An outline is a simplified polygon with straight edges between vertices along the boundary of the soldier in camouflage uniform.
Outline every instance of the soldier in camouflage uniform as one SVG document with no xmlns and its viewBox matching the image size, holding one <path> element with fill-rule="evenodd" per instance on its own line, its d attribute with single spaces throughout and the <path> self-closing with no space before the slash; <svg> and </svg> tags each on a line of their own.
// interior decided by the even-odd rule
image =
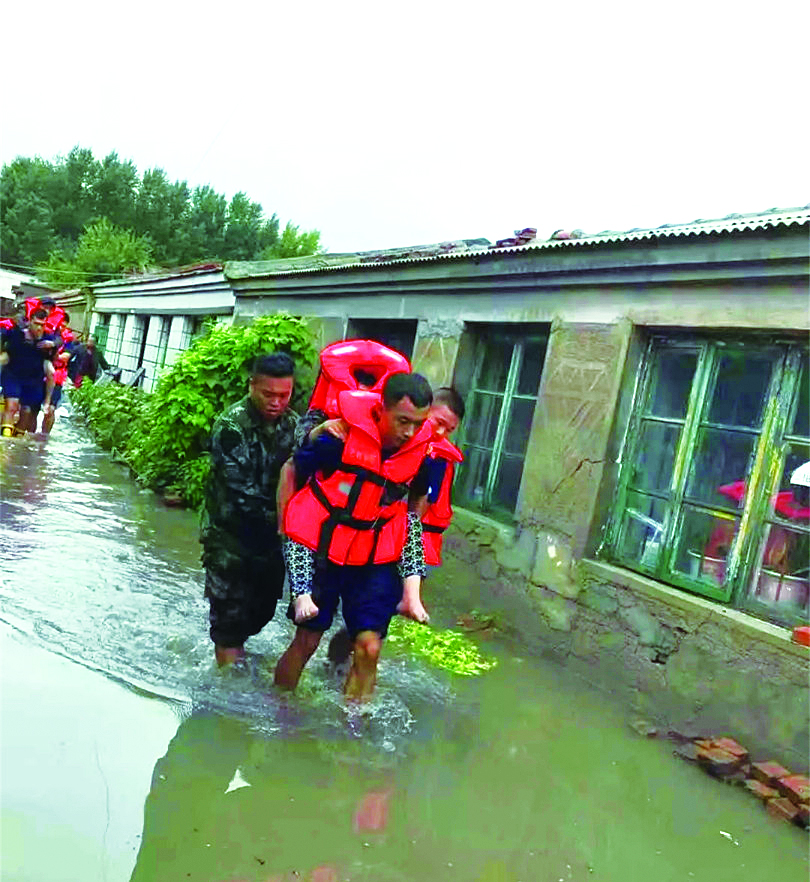
<svg viewBox="0 0 810 882">
<path fill-rule="evenodd" d="M 210 603 L 210 635 L 215 645 L 215 657 L 220 666 L 232 663 L 244 657 L 244 641 L 261 630 L 274 615 L 277 602 L 281 597 L 285 573 L 276 514 L 276 493 L 280 469 L 292 453 L 298 416 L 288 407 L 293 388 L 294 363 L 287 354 L 277 353 L 259 357 L 253 365 L 248 394 L 219 417 L 215 422 L 210 443 L 211 467 L 201 528 L 202 558 L 206 573 L 205 595 Z"/>
</svg>

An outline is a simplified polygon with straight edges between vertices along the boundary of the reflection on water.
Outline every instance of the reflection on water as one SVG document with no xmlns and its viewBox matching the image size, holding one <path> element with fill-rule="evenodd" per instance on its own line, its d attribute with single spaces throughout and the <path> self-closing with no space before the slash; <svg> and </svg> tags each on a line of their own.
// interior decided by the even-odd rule
<svg viewBox="0 0 810 882">
<path fill-rule="evenodd" d="M 478 882 L 553 880 L 785 879 L 805 877 L 805 841 L 798 831 L 767 818 L 758 803 L 673 759 L 666 745 L 628 735 L 620 710 L 557 667 L 519 654 L 503 642 L 486 645 L 501 658 L 499 666 L 480 678 L 457 680 L 389 647 L 380 669 L 380 692 L 363 711 L 345 709 L 338 679 L 316 655 L 295 697 L 280 697 L 271 689 L 271 667 L 289 640 L 291 626 L 278 615 L 259 637 L 250 639 L 247 672 L 220 674 L 212 666 L 194 515 L 161 507 L 151 494 L 144 494 L 73 426 L 63 420 L 45 449 L 1 448 L 3 520 L 0 526 L 2 618 L 41 645 L 185 709 L 170 745 L 155 750 L 140 847 L 132 876 L 134 882 L 193 879 L 215 882 L 286 880 L 460 880 Z M 110 793 L 124 793 L 123 781 L 112 779 Z M 132 731 L 152 725 L 133 716 Z"/>
</svg>

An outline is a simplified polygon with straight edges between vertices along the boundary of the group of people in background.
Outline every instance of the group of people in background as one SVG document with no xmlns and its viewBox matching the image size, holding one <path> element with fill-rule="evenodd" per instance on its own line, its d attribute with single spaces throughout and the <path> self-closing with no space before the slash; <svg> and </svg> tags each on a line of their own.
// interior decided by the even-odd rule
<svg viewBox="0 0 810 882">
<path fill-rule="evenodd" d="M 51 298 L 28 298 L 18 317 L 0 319 L 0 386 L 2 402 L 0 432 L 4 438 L 35 432 L 41 411 L 43 434 L 48 435 L 53 427 L 56 410 L 60 403 L 65 379 L 69 378 L 78 387 L 86 376 L 94 380 L 100 368 L 108 367 L 105 358 L 97 351 L 95 339 L 91 336 L 85 343 L 69 328 L 69 314 Z"/>
<path fill-rule="evenodd" d="M 420 594 L 427 567 L 440 564 L 442 534 L 452 518 L 450 495 L 454 467 L 463 458 L 449 438 L 465 414 L 462 397 L 451 387 L 433 391 L 425 377 L 412 372 L 405 356 L 373 340 L 350 340 L 327 346 L 320 355 L 320 372 L 306 415 L 300 419 L 290 408 L 296 366 L 286 353 L 263 355 L 253 364 L 247 395 L 216 420 L 210 441 L 211 469 L 201 530 L 211 637 L 219 666 L 241 663 L 247 638 L 258 633 L 273 618 L 287 576 L 291 594 L 286 616 L 297 626 L 291 644 L 276 664 L 275 683 L 291 691 L 341 606 L 346 644 L 351 660 L 344 691 L 349 700 L 364 700 L 373 692 L 381 648 L 392 617 L 398 613 L 423 623 L 429 619 Z"/>
</svg>

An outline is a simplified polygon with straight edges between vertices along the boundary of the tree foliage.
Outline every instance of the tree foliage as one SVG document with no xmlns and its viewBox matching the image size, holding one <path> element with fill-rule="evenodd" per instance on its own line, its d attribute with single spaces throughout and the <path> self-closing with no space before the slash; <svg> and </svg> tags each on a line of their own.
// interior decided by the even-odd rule
<svg viewBox="0 0 810 882">
<path fill-rule="evenodd" d="M 143 270 L 151 261 L 152 247 L 148 239 L 113 225 L 105 217 L 88 226 L 80 237 L 75 255 L 69 257 L 62 251 L 51 251 L 47 261 L 39 266 L 38 275 L 51 287 L 57 289 L 75 288 L 107 280 L 112 276 L 135 269 Z"/>
<path fill-rule="evenodd" d="M 116 384 L 94 385 L 87 383 L 71 393 L 71 400 L 85 415 L 98 441 L 107 449 L 114 449 L 129 465 L 142 483 L 158 491 L 180 493 L 189 505 L 197 508 L 201 503 L 208 470 L 207 442 L 215 417 L 246 394 L 251 362 L 261 353 L 283 350 L 292 356 L 297 366 L 293 406 L 297 409 L 304 407 L 312 386 L 317 353 L 307 324 L 301 319 L 282 314 L 259 317 L 247 326 L 216 324 L 194 342 L 162 376 L 154 393 L 148 394 L 136 389 L 131 399 L 122 397 L 122 387 Z"/>
<path fill-rule="evenodd" d="M 265 216 L 262 206 L 240 191 L 230 201 L 207 185 L 191 189 L 186 182 L 170 182 L 162 168 L 149 169 L 140 177 L 134 164 L 112 152 L 102 160 L 96 160 L 90 150 L 76 146 L 66 155 L 51 162 L 41 159 L 20 157 L 2 167 L 0 174 L 0 252 L 4 264 L 29 268 L 49 260 L 55 252 L 70 261 L 75 255 L 84 231 L 103 218 L 116 227 L 149 240 L 152 259 L 157 266 L 172 267 L 203 261 L 250 260 L 311 254 L 319 249 L 319 232 L 302 232 L 290 221 L 281 232 L 277 215 Z"/>
</svg>

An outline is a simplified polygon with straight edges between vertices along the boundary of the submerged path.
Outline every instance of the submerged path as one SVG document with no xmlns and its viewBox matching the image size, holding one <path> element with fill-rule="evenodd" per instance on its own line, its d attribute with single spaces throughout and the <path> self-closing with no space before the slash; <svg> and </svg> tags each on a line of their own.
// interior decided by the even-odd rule
<svg viewBox="0 0 810 882">
<path fill-rule="evenodd" d="M 666 744 L 641 739 L 627 731 L 622 710 L 559 668 L 495 639 L 485 645 L 500 664 L 479 678 L 459 679 L 386 646 L 376 700 L 361 713 L 348 713 L 341 701 L 339 680 L 317 655 L 295 698 L 280 698 L 270 686 L 272 666 L 291 634 L 281 612 L 260 636 L 248 642 L 252 670 L 245 676 L 219 674 L 212 666 L 194 514 L 167 508 L 138 486 L 69 419 L 62 419 L 45 447 L 6 442 L 0 450 L 0 633 L 3 658 L 3 834 L 4 842 L 36 829 L 41 852 L 62 855 L 63 876 L 48 874 L 48 880 L 86 878 L 143 882 L 266 880 L 458 880 L 464 882 L 559 880 L 782 880 L 806 878 L 806 836 L 767 817 L 759 804 L 672 758 Z M 39 878 L 18 863 L 9 879 Z M 458 586 L 458 612 L 463 612 L 464 586 Z"/>
</svg>

